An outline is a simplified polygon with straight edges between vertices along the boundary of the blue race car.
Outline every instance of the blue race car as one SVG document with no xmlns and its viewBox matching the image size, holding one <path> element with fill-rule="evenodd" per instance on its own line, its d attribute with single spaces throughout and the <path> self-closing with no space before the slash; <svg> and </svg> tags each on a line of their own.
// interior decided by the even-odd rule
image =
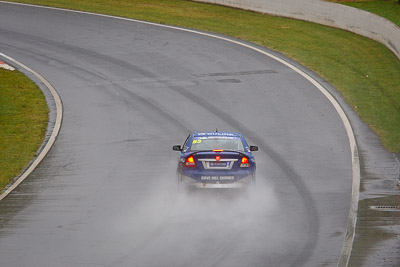
<svg viewBox="0 0 400 267">
<path fill-rule="evenodd" d="M 181 151 L 177 169 L 178 185 L 199 188 L 239 188 L 249 184 L 254 184 L 256 177 L 256 163 L 252 151 L 258 151 L 258 146 L 249 146 L 243 136 L 239 133 L 227 132 L 196 132 L 189 135 L 183 145 L 174 145 L 172 150 Z"/>
</svg>

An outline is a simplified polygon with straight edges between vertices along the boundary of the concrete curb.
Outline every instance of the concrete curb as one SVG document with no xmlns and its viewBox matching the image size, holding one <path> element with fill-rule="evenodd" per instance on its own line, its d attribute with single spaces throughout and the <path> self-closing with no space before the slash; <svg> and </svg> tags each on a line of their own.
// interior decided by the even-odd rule
<svg viewBox="0 0 400 267">
<path fill-rule="evenodd" d="M 16 69 L 11 66 L 0 60 L 0 68 L 8 70 L 13 71 Z"/>
<path fill-rule="evenodd" d="M 33 171 L 40 163 L 48 153 L 53 145 L 60 131 L 63 113 L 62 103 L 60 98 L 57 92 L 51 84 L 39 74 L 33 70 L 14 59 L 0 52 L 0 57 L 4 58 L 27 71 L 31 73 L 45 85 L 51 93 L 56 105 L 56 118 L 54 127 L 51 134 L 44 147 L 36 158 L 31 163 L 28 168 L 24 170 L 22 174 L 0 195 L 0 201 L 6 197 L 9 194 L 25 180 Z"/>
</svg>

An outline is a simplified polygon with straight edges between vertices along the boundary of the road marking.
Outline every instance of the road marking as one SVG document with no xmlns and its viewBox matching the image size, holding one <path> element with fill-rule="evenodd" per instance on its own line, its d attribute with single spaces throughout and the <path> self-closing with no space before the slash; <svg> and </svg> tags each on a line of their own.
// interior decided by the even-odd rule
<svg viewBox="0 0 400 267">
<path fill-rule="evenodd" d="M 343 109 L 333 96 L 329 92 L 326 88 L 308 74 L 302 70 L 285 60 L 252 45 L 225 37 L 190 29 L 182 28 L 176 26 L 164 25 L 151 22 L 142 21 L 138 20 L 88 12 L 64 9 L 60 8 L 39 6 L 35 5 L 15 3 L 0 1 L 0 3 L 27 6 L 46 9 L 83 14 L 121 20 L 128 21 L 170 29 L 196 34 L 225 41 L 253 50 L 271 58 L 279 62 L 293 70 L 302 76 L 311 83 L 325 95 L 337 111 L 344 125 L 349 141 L 352 160 L 353 179 L 352 186 L 352 196 L 346 232 L 345 240 L 344 240 L 338 266 L 347 266 L 349 261 L 355 234 L 355 228 L 357 220 L 358 203 L 359 199 L 360 177 L 360 166 L 358 150 L 354 134 L 349 120 Z"/>
<path fill-rule="evenodd" d="M 39 74 L 33 70 L 23 64 L 12 58 L 0 52 L 0 56 L 21 67 L 28 71 L 34 75 L 48 88 L 52 95 L 54 99 L 56 106 L 56 121 L 52 132 L 50 137 L 47 142 L 47 143 L 43 149 L 24 173 L 9 187 L 0 195 L 0 201 L 6 197 L 9 194 L 28 177 L 44 158 L 48 153 L 53 145 L 60 131 L 63 113 L 62 104 L 61 100 L 57 92 L 51 84 Z"/>
</svg>

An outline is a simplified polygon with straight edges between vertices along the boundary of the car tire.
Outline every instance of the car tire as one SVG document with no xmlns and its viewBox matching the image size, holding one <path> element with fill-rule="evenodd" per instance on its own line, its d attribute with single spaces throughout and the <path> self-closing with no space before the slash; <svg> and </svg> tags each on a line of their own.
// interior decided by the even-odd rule
<svg viewBox="0 0 400 267">
<path fill-rule="evenodd" d="M 176 175 L 177 177 L 177 187 L 178 191 L 183 191 L 184 187 L 184 185 L 182 179 L 182 175 L 178 174 Z"/>
<path fill-rule="evenodd" d="M 256 184 L 256 176 L 257 175 L 253 174 L 251 180 L 251 184 L 254 185 Z"/>
</svg>

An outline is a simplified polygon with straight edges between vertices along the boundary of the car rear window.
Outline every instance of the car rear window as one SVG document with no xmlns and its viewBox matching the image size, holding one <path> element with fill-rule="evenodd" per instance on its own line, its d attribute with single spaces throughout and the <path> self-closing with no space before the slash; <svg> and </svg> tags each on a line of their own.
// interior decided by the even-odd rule
<svg viewBox="0 0 400 267">
<path fill-rule="evenodd" d="M 244 151 L 244 147 L 240 137 L 232 137 L 218 136 L 214 137 L 212 136 L 208 136 L 206 137 L 194 137 L 191 144 L 190 151 L 197 151 L 208 150 L 221 149 L 226 150 L 239 151 L 243 152 Z"/>
</svg>

